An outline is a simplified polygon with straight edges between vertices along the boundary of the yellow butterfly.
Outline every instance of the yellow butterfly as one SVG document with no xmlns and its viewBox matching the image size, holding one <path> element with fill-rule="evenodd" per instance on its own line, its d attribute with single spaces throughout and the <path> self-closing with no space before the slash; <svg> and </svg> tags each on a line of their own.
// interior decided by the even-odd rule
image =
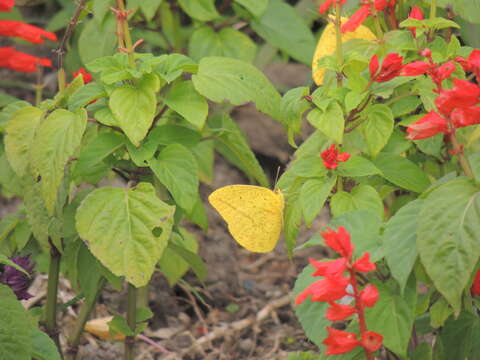
<svg viewBox="0 0 480 360">
<path fill-rule="evenodd" d="M 242 246 L 248 250 L 254 252 L 267 252 L 272 251 L 279 239 L 283 226 L 284 197 L 280 190 L 273 191 L 267 188 L 257 186 L 245 185 L 230 185 L 218 189 L 211 194 L 208 199 L 210 203 L 220 214 L 226 222 L 229 230 L 234 239 Z"/>
</svg>

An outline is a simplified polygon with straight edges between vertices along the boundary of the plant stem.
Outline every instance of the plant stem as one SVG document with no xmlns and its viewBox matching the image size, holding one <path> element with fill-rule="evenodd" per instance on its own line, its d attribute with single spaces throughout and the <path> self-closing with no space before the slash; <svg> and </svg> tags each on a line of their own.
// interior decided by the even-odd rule
<svg viewBox="0 0 480 360">
<path fill-rule="evenodd" d="M 43 94 L 43 70 L 41 66 L 38 66 L 37 69 L 35 91 L 35 104 L 37 107 L 41 103 Z"/>
<path fill-rule="evenodd" d="M 137 310 L 136 302 L 137 292 L 135 286 L 129 283 L 128 282 L 127 299 L 127 313 L 126 317 L 127 323 L 132 331 L 135 331 L 136 325 L 136 308 Z M 124 360 L 134 360 L 135 336 L 127 336 L 125 339 L 125 345 Z"/>
<path fill-rule="evenodd" d="M 341 6 L 339 2 L 336 2 L 335 9 L 335 21 L 336 43 L 336 49 L 337 65 L 340 70 L 343 64 L 343 53 L 342 44 L 341 21 Z M 337 85 L 339 88 L 342 87 L 343 76 L 342 71 L 337 71 Z"/>
<path fill-rule="evenodd" d="M 463 148 L 458 142 L 455 132 L 452 132 L 449 137 L 453 147 L 453 150 L 458 157 L 459 161 L 460 164 L 463 170 L 465 175 L 470 178 L 474 178 L 474 175 L 471 169 L 470 165 L 468 161 L 465 157 L 463 150 Z"/>
<path fill-rule="evenodd" d="M 117 0 L 117 5 L 119 12 L 120 10 L 120 15 L 117 15 L 118 26 L 121 27 L 123 38 L 124 46 L 121 47 L 126 48 L 129 60 L 130 66 L 135 67 L 134 50 L 131 36 L 128 23 L 126 10 L 124 0 Z M 119 46 L 120 44 L 120 37 L 119 39 Z"/>
<path fill-rule="evenodd" d="M 149 301 L 148 297 L 149 293 L 149 284 L 146 285 L 137 289 L 137 307 L 139 308 L 146 307 L 144 308 L 148 307 L 148 303 Z"/>
<path fill-rule="evenodd" d="M 431 0 L 430 13 L 430 19 L 434 19 L 436 16 L 436 8 L 437 10 L 436 0 Z M 427 35 L 427 41 L 430 42 L 433 40 L 433 29 L 430 29 Z"/>
<path fill-rule="evenodd" d="M 380 44 L 383 44 L 383 33 L 378 15 L 378 13 L 376 10 L 375 5 L 373 0 L 370 0 L 370 10 L 373 17 L 376 31 L 377 38 L 379 39 Z"/>
<path fill-rule="evenodd" d="M 55 343 L 61 355 L 61 349 L 60 345 L 56 319 L 57 311 L 57 299 L 61 254 L 49 238 L 50 246 L 50 261 L 48 277 L 47 293 L 46 308 L 45 312 L 46 316 L 45 323 L 47 333 Z"/>
<path fill-rule="evenodd" d="M 87 298 L 82 306 L 78 315 L 74 330 L 68 340 L 68 349 L 64 360 L 75 360 L 78 352 L 78 347 L 80 342 L 84 327 L 97 301 L 106 282 L 105 278 L 102 277 L 98 283 L 97 291 L 93 297 Z"/>
</svg>

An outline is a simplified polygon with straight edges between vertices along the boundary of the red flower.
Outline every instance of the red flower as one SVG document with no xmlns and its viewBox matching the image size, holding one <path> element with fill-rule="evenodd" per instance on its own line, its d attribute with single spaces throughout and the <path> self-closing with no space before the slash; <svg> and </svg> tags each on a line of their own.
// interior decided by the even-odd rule
<svg viewBox="0 0 480 360">
<path fill-rule="evenodd" d="M 347 294 L 346 288 L 351 279 L 343 276 L 328 276 L 316 281 L 309 286 L 296 297 L 295 303 L 300 304 L 306 299 L 311 296 L 311 301 L 326 302 L 338 300 Z"/>
<path fill-rule="evenodd" d="M 362 308 L 365 307 L 371 307 L 375 305 L 379 298 L 379 294 L 378 290 L 374 285 L 370 284 L 369 284 L 361 291 L 360 296 L 360 304 Z"/>
<path fill-rule="evenodd" d="M 455 67 L 454 62 L 450 61 L 440 66 L 435 70 L 435 74 L 438 78 L 439 81 L 442 81 L 448 78 L 450 78 L 451 74 L 455 71 Z"/>
<path fill-rule="evenodd" d="M 83 67 L 82 67 L 77 70 L 77 71 L 72 73 L 73 78 L 75 78 L 80 75 L 82 75 L 84 83 L 85 84 L 86 84 L 92 81 L 92 75 L 86 71 Z"/>
<path fill-rule="evenodd" d="M 38 66 L 44 66 L 51 67 L 52 65 L 51 60 L 44 58 L 39 58 L 22 52 L 18 52 L 12 47 L 5 47 L 0 49 L 0 67 L 8 68 L 13 70 L 25 72 L 33 72 L 37 70 Z"/>
<path fill-rule="evenodd" d="M 472 285 L 470 291 L 471 289 L 471 294 L 475 296 L 479 296 L 480 294 L 480 270 L 478 270 L 476 274 Z"/>
<path fill-rule="evenodd" d="M 347 261 L 345 258 L 340 258 L 336 260 L 319 262 L 309 257 L 310 264 L 317 270 L 311 275 L 314 276 L 341 275 L 346 269 Z"/>
<path fill-rule="evenodd" d="M 336 169 L 338 165 L 338 162 L 344 162 L 348 160 L 350 156 L 350 154 L 346 153 L 339 153 L 337 149 L 335 144 L 332 144 L 329 148 L 321 153 L 321 158 L 322 156 L 324 166 L 328 169 Z"/>
<path fill-rule="evenodd" d="M 479 82 L 480 78 L 480 50 L 476 49 L 475 48 L 469 56 L 467 60 L 461 57 L 457 57 L 455 60 L 461 65 L 465 72 L 473 72 Z"/>
<path fill-rule="evenodd" d="M 346 0 L 326 0 L 320 5 L 319 10 L 319 12 L 323 14 L 324 13 L 331 7 L 333 6 L 333 8 L 338 1 L 339 1 L 341 6 L 342 6 L 345 4 Z"/>
<path fill-rule="evenodd" d="M 473 125 L 480 124 L 480 107 L 476 106 L 470 106 L 472 107 L 457 108 L 453 110 L 450 116 L 455 128 L 459 128 Z"/>
<path fill-rule="evenodd" d="M 421 61 L 417 61 L 404 65 L 401 71 L 401 75 L 406 76 L 416 76 L 424 74 L 433 69 L 434 69 L 435 65 L 433 64 Z"/>
<path fill-rule="evenodd" d="M 371 58 L 369 65 L 369 68 L 370 78 L 373 79 L 377 73 L 379 68 L 379 62 L 378 57 L 379 56 L 375 55 Z"/>
<path fill-rule="evenodd" d="M 342 33 L 354 31 L 365 21 L 368 16 L 372 15 L 371 10 L 370 0 L 361 0 L 362 5 L 349 19 L 341 28 Z M 387 7 L 393 8 L 395 5 L 395 0 L 375 0 L 374 5 L 377 12 L 382 11 Z"/>
<path fill-rule="evenodd" d="M 58 40 L 55 34 L 35 26 L 12 20 L 0 20 L 0 36 L 17 37 L 36 44 L 41 44 L 44 42 L 44 38 L 54 41 Z"/>
<path fill-rule="evenodd" d="M 371 80 L 377 82 L 385 82 L 391 80 L 396 77 L 399 76 L 402 69 L 403 63 L 402 65 L 403 58 L 399 54 L 395 53 L 391 53 L 385 58 L 379 72 L 375 71 L 372 75 L 373 70 L 378 70 L 378 59 L 376 59 L 376 55 L 372 57 L 370 64 L 370 72 Z"/>
<path fill-rule="evenodd" d="M 367 331 L 362 334 L 362 338 L 360 343 L 366 350 L 370 352 L 374 352 L 378 350 L 381 347 L 383 339 L 383 336 L 375 332 L 371 331 Z"/>
<path fill-rule="evenodd" d="M 449 132 L 447 120 L 434 111 L 430 111 L 430 112 L 414 123 L 410 124 L 407 129 L 407 138 L 413 140 L 418 140 L 428 138 L 440 133 L 445 133 L 445 134 Z"/>
<path fill-rule="evenodd" d="M 0 12 L 10 12 L 14 5 L 14 0 L 0 0 Z"/>
<path fill-rule="evenodd" d="M 328 337 L 321 343 L 327 345 L 327 349 L 326 354 L 331 355 L 340 354 L 348 352 L 352 350 L 359 345 L 359 341 L 356 338 L 355 334 L 335 329 L 331 327 L 327 327 Z"/>
<path fill-rule="evenodd" d="M 355 307 L 349 305 L 339 304 L 332 302 L 331 301 L 329 309 L 328 307 L 325 317 L 330 321 L 334 322 L 336 321 L 340 321 L 345 319 L 356 313 L 356 311 Z"/>
<path fill-rule="evenodd" d="M 408 17 L 409 18 L 420 20 L 422 20 L 424 19 L 424 15 L 422 10 L 421 9 L 421 8 L 413 6 Z M 414 37 L 416 37 L 416 28 L 414 27 L 410 27 L 409 29 Z"/>
<path fill-rule="evenodd" d="M 328 231 L 321 234 L 321 235 L 325 241 L 325 244 L 340 255 L 350 261 L 353 251 L 353 246 L 350 239 L 350 235 L 343 226 L 340 226 L 337 232 L 331 229 Z"/>
<path fill-rule="evenodd" d="M 370 256 L 368 252 L 365 252 L 363 256 L 356 260 L 352 267 L 355 271 L 362 272 L 368 272 L 372 271 L 376 269 L 376 265 L 374 263 L 370 262 L 369 258 Z"/>
<path fill-rule="evenodd" d="M 454 79 L 454 87 L 450 90 L 442 90 L 437 98 L 436 97 L 435 103 L 439 111 L 443 114 L 448 115 L 452 112 L 454 108 L 465 107 L 476 105 L 480 99 L 480 87 L 477 85 L 466 80 Z"/>
</svg>

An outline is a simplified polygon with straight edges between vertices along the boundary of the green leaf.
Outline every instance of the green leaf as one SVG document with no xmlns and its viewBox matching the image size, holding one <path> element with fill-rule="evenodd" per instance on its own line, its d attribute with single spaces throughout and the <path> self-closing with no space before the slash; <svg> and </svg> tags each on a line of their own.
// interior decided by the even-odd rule
<svg viewBox="0 0 480 360">
<path fill-rule="evenodd" d="M 323 207 L 325 202 L 330 194 L 336 181 L 336 176 L 331 177 L 325 177 L 321 179 L 315 178 L 307 180 L 302 186 L 300 193 L 300 200 L 302 207 L 303 215 L 307 226 L 310 227 L 313 221 L 317 216 Z"/>
<path fill-rule="evenodd" d="M 240 169 L 251 179 L 253 179 L 263 186 L 267 187 L 269 186 L 269 182 L 263 170 L 251 149 L 244 135 L 236 123 L 227 115 L 215 116 L 208 120 L 211 128 L 215 128 L 223 130 L 220 134 L 215 137 L 215 147 L 226 159 Z"/>
<path fill-rule="evenodd" d="M 97 58 L 113 54 L 117 46 L 116 35 L 116 25 L 114 15 L 107 15 L 107 16 L 101 24 L 97 21 L 91 20 L 87 21 L 82 31 L 78 40 L 78 48 L 80 57 L 83 63 L 86 64 Z M 100 37 L 99 34 L 103 34 Z"/>
<path fill-rule="evenodd" d="M 473 153 L 468 156 L 468 160 L 475 178 L 477 182 L 480 182 L 480 152 L 475 152 L 477 153 Z"/>
<path fill-rule="evenodd" d="M 168 55 L 163 55 L 159 58 L 162 60 L 159 65 L 155 69 L 155 73 L 168 83 L 170 83 L 175 80 L 182 75 L 183 72 L 192 72 L 191 69 L 196 67 L 196 63 L 190 58 L 184 55 L 175 53 Z"/>
<path fill-rule="evenodd" d="M 36 145 L 35 150 L 32 154 L 32 164 L 35 168 L 36 172 L 41 176 L 42 195 L 49 214 L 53 214 L 58 190 L 64 176 L 65 167 L 72 156 L 80 145 L 82 137 L 87 125 L 87 114 L 85 110 L 81 109 L 75 113 L 61 109 L 57 109 L 48 116 L 40 125 L 34 140 Z"/>
<path fill-rule="evenodd" d="M 444 359 L 470 359 L 475 360 L 478 356 L 478 352 L 474 352 L 478 349 L 478 339 L 480 335 L 480 322 L 477 315 L 466 312 L 462 312 L 457 319 L 450 317 L 441 333 L 440 338 L 444 346 L 444 350 L 445 354 Z"/>
<path fill-rule="evenodd" d="M 86 197 L 78 209 L 76 216 L 76 224 L 79 235 L 87 244 L 90 250 L 98 260 L 114 274 L 118 276 L 125 276 L 130 283 L 137 287 L 145 286 L 150 279 L 156 264 L 161 257 L 169 239 L 173 220 L 174 207 L 167 205 L 157 198 L 154 187 L 148 183 L 141 183 L 134 188 L 127 189 L 106 187 L 95 190 Z M 152 233 L 158 229 L 162 231 L 158 237 Z"/>
<path fill-rule="evenodd" d="M 9 121 L 17 111 L 25 107 L 31 107 L 31 104 L 25 101 L 16 101 L 11 103 L 4 107 L 0 113 L 0 132 L 3 131 Z"/>
<path fill-rule="evenodd" d="M 361 129 L 371 156 L 376 157 L 377 155 L 387 143 L 393 131 L 394 123 L 393 115 L 391 110 L 388 106 L 381 104 L 377 104 L 370 107 L 366 111 L 366 120 L 360 127 Z"/>
<path fill-rule="evenodd" d="M 269 2 L 269 0 L 233 0 L 243 6 L 248 10 L 256 17 L 260 17 L 266 10 L 268 6 Z"/>
<path fill-rule="evenodd" d="M 98 122 L 107 126 L 113 126 L 118 127 L 120 126 L 117 119 L 114 116 L 112 112 L 108 106 L 106 106 L 94 112 L 94 117 Z"/>
<path fill-rule="evenodd" d="M 338 192 L 332 196 L 330 203 L 332 213 L 334 217 L 336 217 L 348 211 L 357 210 L 368 210 L 377 215 L 383 219 L 384 215 L 384 208 L 383 203 L 377 191 L 372 187 L 368 185 L 359 185 L 352 189 L 350 193 L 343 191 Z"/>
<path fill-rule="evenodd" d="M 5 140 L 5 147 L 7 158 L 11 166 L 17 175 L 21 176 L 25 175 L 29 166 L 36 132 L 43 115 L 43 111 L 39 108 L 28 106 L 30 107 L 24 107 L 14 113 L 7 126 Z M 34 147 L 36 152 L 38 145 L 38 144 Z"/>
<path fill-rule="evenodd" d="M 195 89 L 191 81 L 184 81 L 175 84 L 166 94 L 164 100 L 168 107 L 169 107 L 186 119 L 190 123 L 200 130 L 203 128 L 208 114 L 208 104 L 204 97 L 199 94 Z"/>
<path fill-rule="evenodd" d="M 197 196 L 199 183 L 198 176 L 198 166 L 194 156 L 187 148 L 179 144 L 173 144 L 166 147 L 161 151 L 157 158 L 149 161 L 149 165 L 156 176 L 160 181 L 169 191 L 172 195 L 176 203 L 182 208 L 189 212 L 193 209 Z"/>
<path fill-rule="evenodd" d="M 480 24 L 480 0 L 439 0 L 437 4 L 442 7 L 452 6 L 453 13 L 470 22 L 476 24 Z"/>
<path fill-rule="evenodd" d="M 416 347 L 413 355 L 412 360 L 431 360 L 433 359 L 432 348 L 431 344 L 430 344 L 426 342 L 422 342 Z"/>
<path fill-rule="evenodd" d="M 385 252 L 385 257 L 392 275 L 399 284 L 402 294 L 404 289 L 417 258 L 417 249 L 416 245 L 417 237 L 416 232 L 419 220 L 419 214 L 424 204 L 423 200 L 418 199 L 409 203 L 401 208 L 386 224 L 383 236 L 383 245 Z"/>
<path fill-rule="evenodd" d="M 383 284 L 377 283 L 376 285 L 379 291 L 379 300 L 373 307 L 366 309 L 366 317 L 368 330 L 383 334 L 383 345 L 395 353 L 403 357 L 406 357 L 407 348 L 411 335 L 414 319 L 415 301 L 417 296 L 411 296 L 407 294 L 403 297 L 399 295 Z M 407 292 L 414 293 L 415 289 L 407 289 Z"/>
<path fill-rule="evenodd" d="M 151 0 L 147 1 L 142 1 L 140 5 L 140 7 L 147 20 L 147 21 L 151 21 L 154 17 L 157 11 L 163 0 Z"/>
<path fill-rule="evenodd" d="M 350 234 L 351 240 L 355 246 L 354 253 L 356 258 L 362 256 L 365 252 L 369 252 L 371 256 L 371 261 L 375 262 L 383 257 L 383 253 L 380 230 L 382 224 L 381 219 L 370 211 L 366 210 L 356 210 L 352 211 L 346 212 L 332 220 L 330 226 L 334 228 L 341 226 L 345 227 Z"/>
<path fill-rule="evenodd" d="M 0 253 L 0 264 L 8 265 L 9 266 L 13 267 L 17 270 L 24 273 L 26 275 L 30 277 L 29 273 L 22 267 L 18 265 L 11 260 L 6 256 L 5 255 Z M 3 220 L 6 218 L 3 218 L 2 221 L 3 223 Z"/>
<path fill-rule="evenodd" d="M 189 54 L 194 60 L 199 61 L 204 57 L 211 56 L 230 57 L 248 62 L 252 62 L 256 56 L 257 47 L 253 41 L 246 35 L 230 27 L 224 28 L 217 32 L 209 26 L 203 26 L 194 31 L 190 38 L 189 45 Z"/>
<path fill-rule="evenodd" d="M 294 59 L 310 66 L 313 57 L 313 53 L 316 45 L 314 37 L 309 28 L 293 7 L 282 1 L 278 0 L 270 0 L 268 7 L 261 17 L 252 21 L 251 25 L 253 30 L 263 38 L 270 44 L 283 50 Z"/>
<path fill-rule="evenodd" d="M 435 286 L 454 308 L 456 315 L 461 311 L 461 297 L 480 255 L 480 247 L 478 241 L 480 230 L 478 223 L 480 216 L 480 193 L 478 188 L 465 178 L 459 178 L 438 187 L 429 194 L 419 217 L 419 225 L 417 231 L 417 246 L 420 258 Z"/>
<path fill-rule="evenodd" d="M 68 109 L 71 111 L 75 111 L 81 107 L 83 107 L 87 105 L 91 102 L 99 98 L 107 96 L 105 89 L 100 84 L 96 82 L 92 82 L 82 87 L 71 96 L 68 100 Z"/>
<path fill-rule="evenodd" d="M 61 358 L 56 346 L 52 339 L 44 332 L 34 328 L 31 333 L 31 339 L 33 347 L 32 352 L 32 357 L 38 360 L 60 360 Z"/>
<path fill-rule="evenodd" d="M 344 176 L 351 177 L 355 177 L 375 175 L 381 174 L 381 172 L 372 162 L 361 156 L 353 155 L 345 162 L 340 162 L 337 171 L 339 175 Z"/>
<path fill-rule="evenodd" d="M 32 350 L 31 324 L 27 313 L 10 288 L 0 283 L 0 299 L 2 306 L 0 306 L 0 352 L 2 360 L 31 360 Z"/>
<path fill-rule="evenodd" d="M 16 97 L 10 95 L 5 93 L 2 91 L 0 91 L 0 107 L 3 107 L 9 104 L 19 101 Z M 1 120 L 0 123 L 1 125 Z"/>
<path fill-rule="evenodd" d="M 50 250 L 50 245 L 48 241 L 49 229 L 51 223 L 51 219 L 45 207 L 45 205 L 41 195 L 41 183 L 35 183 L 32 179 L 28 179 L 24 184 L 25 191 L 23 195 L 23 199 L 28 221 L 31 227 L 33 235 L 44 251 L 48 253 Z"/>
<path fill-rule="evenodd" d="M 150 89 L 146 89 L 130 85 L 125 85 L 115 89 L 111 95 L 109 102 L 109 106 L 113 114 L 118 121 L 119 125 L 133 144 L 138 147 L 152 125 L 155 114 L 156 106 L 156 102 L 155 93 Z"/>
<path fill-rule="evenodd" d="M 201 137 L 199 133 L 187 127 L 178 125 L 170 124 L 162 125 L 153 128 L 153 129 L 148 136 L 147 141 L 152 142 L 157 146 L 162 145 L 167 145 L 180 144 L 188 148 L 197 145 L 201 139 Z"/>
<path fill-rule="evenodd" d="M 327 172 L 322 159 L 317 155 L 307 155 L 294 160 L 287 171 L 297 176 L 302 177 L 310 178 L 311 177 L 323 177 Z"/>
<path fill-rule="evenodd" d="M 219 17 L 220 16 L 215 7 L 214 0 L 178 0 L 179 4 L 186 13 L 191 17 L 197 20 L 204 21 L 210 21 Z"/>
<path fill-rule="evenodd" d="M 445 322 L 453 312 L 453 310 L 445 299 L 444 297 L 440 297 L 430 308 L 430 323 L 433 328 L 438 328 L 444 325 Z"/>
<path fill-rule="evenodd" d="M 326 338 L 327 334 L 326 327 L 329 326 L 329 322 L 324 315 L 329 304 L 322 302 L 312 302 L 308 297 L 302 304 L 294 306 L 295 313 L 303 328 L 308 338 L 320 348 L 324 347 L 322 341 Z M 307 265 L 297 277 L 293 291 L 293 295 L 296 297 L 312 283 L 318 280 L 318 278 L 311 275 L 316 271 L 311 265 Z"/>
<path fill-rule="evenodd" d="M 342 109 L 336 100 L 332 102 L 330 102 L 327 108 L 324 112 L 318 109 L 314 109 L 310 111 L 307 117 L 308 121 L 317 129 L 319 130 L 328 137 L 337 143 L 341 144 L 343 140 L 344 125 L 345 123 Z"/>
<path fill-rule="evenodd" d="M 110 7 L 113 6 L 113 0 L 94 0 L 93 3 L 92 11 L 94 16 L 94 18 L 97 22 L 102 23 L 105 18 L 105 17 L 109 12 Z"/>
<path fill-rule="evenodd" d="M 85 146 L 82 149 L 75 167 L 75 172 L 81 176 L 90 174 L 92 169 L 94 169 L 98 164 L 102 164 L 104 159 L 111 154 L 124 145 L 126 141 L 125 137 L 117 133 L 102 133 L 97 136 Z"/>
<path fill-rule="evenodd" d="M 214 102 L 220 103 L 226 100 L 235 105 L 240 105 L 252 101 L 255 103 L 258 110 L 267 114 L 275 119 L 279 119 L 280 95 L 263 73 L 252 65 L 236 59 L 216 57 L 209 57 L 201 59 L 197 74 L 192 77 L 193 82 L 197 91 L 208 99 Z"/>
<path fill-rule="evenodd" d="M 382 171 L 384 178 L 396 185 L 408 190 L 415 192 L 420 193 L 427 189 L 430 185 L 430 181 L 426 175 L 416 164 L 405 158 L 399 155 L 384 153 L 380 153 L 373 163 Z"/>
<path fill-rule="evenodd" d="M 109 328 L 109 332 L 115 334 L 122 334 L 126 336 L 131 336 L 135 335 L 134 329 L 131 329 L 127 322 L 125 318 L 120 316 L 115 315 L 112 320 L 108 322 Z"/>
</svg>

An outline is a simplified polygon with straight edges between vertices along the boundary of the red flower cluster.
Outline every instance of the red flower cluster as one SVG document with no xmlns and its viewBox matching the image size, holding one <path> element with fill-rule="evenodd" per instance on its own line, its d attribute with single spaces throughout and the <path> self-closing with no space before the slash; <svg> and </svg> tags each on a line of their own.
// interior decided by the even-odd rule
<svg viewBox="0 0 480 360">
<path fill-rule="evenodd" d="M 13 8 L 14 4 L 14 0 L 0 0 L 0 12 L 8 12 Z"/>
<path fill-rule="evenodd" d="M 36 44 L 42 44 L 46 38 L 53 41 L 57 41 L 57 36 L 53 33 L 32 25 L 23 23 L 18 21 L 8 20 L 0 20 L 0 36 L 17 37 Z"/>
<path fill-rule="evenodd" d="M 75 72 L 72 73 L 73 78 L 75 78 L 80 75 L 84 78 L 83 79 L 84 84 L 90 83 L 92 80 L 92 75 L 86 71 L 82 66 L 80 69 Z"/>
<path fill-rule="evenodd" d="M 342 27 L 341 30 L 343 33 L 348 32 L 355 31 L 368 17 L 372 15 L 371 6 L 371 2 L 373 1 L 376 12 L 385 10 L 388 7 L 392 9 L 392 11 L 395 6 L 395 0 L 361 0 L 362 5 L 349 19 Z"/>
<path fill-rule="evenodd" d="M 331 7 L 333 6 L 334 7 L 338 2 L 342 7 L 346 2 L 346 0 L 326 0 L 320 5 L 319 10 L 319 12 L 323 14 L 324 13 Z"/>
<path fill-rule="evenodd" d="M 342 354 L 350 351 L 360 345 L 369 353 L 377 351 L 382 344 L 383 336 L 377 333 L 367 330 L 365 321 L 364 308 L 374 306 L 379 297 L 378 291 L 374 285 L 370 284 L 360 291 L 356 276 L 356 272 L 366 273 L 375 270 L 377 266 L 369 260 L 368 252 L 352 263 L 352 256 L 354 247 L 350 240 L 350 236 L 344 227 L 339 227 L 337 232 L 330 230 L 321 234 L 327 246 L 340 255 L 341 257 L 335 260 L 319 262 L 313 259 L 309 259 L 310 263 L 316 270 L 311 276 L 322 276 L 323 278 L 314 282 L 298 295 L 295 300 L 295 304 L 300 304 L 308 298 L 312 301 L 328 302 L 330 306 L 326 312 L 326 318 L 332 322 L 344 320 L 355 314 L 359 316 L 360 336 L 358 340 L 356 334 L 327 327 L 328 336 L 323 342 L 327 347 L 326 355 Z M 346 296 L 354 297 L 355 305 L 339 304 L 334 302 Z M 344 276 L 344 272 L 348 272 L 349 276 Z M 349 287 L 353 292 L 349 293 Z"/>
<path fill-rule="evenodd" d="M 480 296 L 480 270 L 478 270 L 475 276 L 473 283 L 471 287 L 471 294 L 474 296 Z"/>
<path fill-rule="evenodd" d="M 50 67 L 53 65 L 49 59 L 36 57 L 28 54 L 16 51 L 13 47 L 5 47 L 0 49 L 0 67 L 8 68 L 8 69 L 25 72 L 32 72 L 36 71 L 38 66 L 46 66 Z"/>
<path fill-rule="evenodd" d="M 343 152 L 345 153 L 339 153 L 337 149 L 335 144 L 332 144 L 329 148 L 321 153 L 321 157 L 323 161 L 324 166 L 328 169 L 336 169 L 338 165 L 338 162 L 344 162 L 348 160 L 350 156 L 350 154 Z"/>
<path fill-rule="evenodd" d="M 419 20 L 423 20 L 424 18 L 424 14 L 421 8 L 413 6 L 409 14 L 408 18 Z M 416 36 L 416 28 L 414 27 L 409 28 L 409 29 L 415 39 Z"/>
<path fill-rule="evenodd" d="M 387 56 L 382 63 L 380 70 L 379 69 L 379 61 L 377 55 L 374 55 L 371 59 L 369 67 L 371 82 L 385 82 L 391 80 L 396 77 L 399 76 L 402 69 L 403 63 L 402 65 L 403 57 L 396 53 L 392 53 L 387 55 Z"/>
<path fill-rule="evenodd" d="M 33 72 L 37 70 L 39 66 L 47 66 L 51 68 L 52 64 L 49 59 L 32 56 L 28 54 L 16 51 L 13 47 L 0 47 L 0 67 L 4 67 L 13 70 L 25 72 Z M 55 34 L 34 26 L 17 21 L 9 20 L 0 20 L 0 36 L 17 37 L 36 44 L 42 44 L 46 38 L 54 41 L 58 40 Z M 0 0 L 0 11 L 7 12 L 13 8 L 14 4 L 14 0 Z"/>
<path fill-rule="evenodd" d="M 456 61 L 461 65 L 465 72 L 470 72 L 475 74 L 478 83 L 479 81 L 480 83 L 480 50 L 476 49 L 474 49 L 467 59 L 465 59 L 461 57 L 458 57 L 454 60 Z"/>
</svg>

